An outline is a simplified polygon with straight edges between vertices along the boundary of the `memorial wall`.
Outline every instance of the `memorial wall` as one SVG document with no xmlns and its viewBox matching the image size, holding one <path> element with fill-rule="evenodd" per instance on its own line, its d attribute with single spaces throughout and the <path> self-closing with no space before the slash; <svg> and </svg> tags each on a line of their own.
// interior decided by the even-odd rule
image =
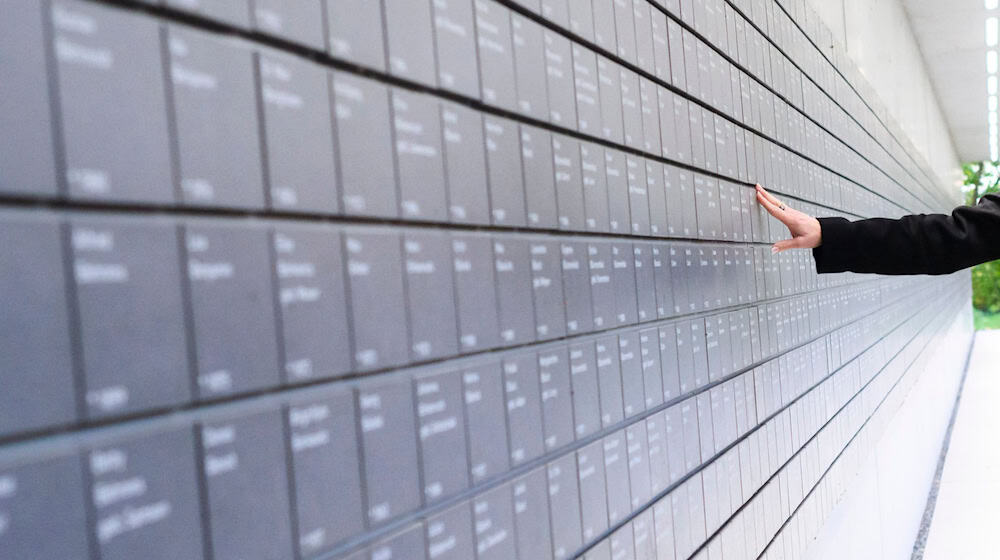
<svg viewBox="0 0 1000 560">
<path fill-rule="evenodd" d="M 788 232 L 755 203 L 755 182 L 807 214 L 855 218 L 950 210 L 954 202 L 844 61 L 828 59 L 817 18 L 802 0 L 164 0 L 0 0 L 0 559 L 388 560 L 393 559 L 769 559 L 800 557 L 935 348 L 968 309 L 969 274 L 930 278 L 817 273 L 807 250 L 771 254 L 770 245 Z"/>
</svg>

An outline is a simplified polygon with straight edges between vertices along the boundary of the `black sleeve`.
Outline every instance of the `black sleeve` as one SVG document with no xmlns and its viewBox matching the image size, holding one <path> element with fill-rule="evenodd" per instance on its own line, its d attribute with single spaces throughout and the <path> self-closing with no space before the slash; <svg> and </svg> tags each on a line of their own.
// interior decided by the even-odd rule
<svg viewBox="0 0 1000 560">
<path fill-rule="evenodd" d="M 905 216 L 898 219 L 874 218 L 851 222 L 843 218 L 819 218 L 822 234 L 821 245 L 812 250 L 818 273 L 851 272 L 887 274 L 946 274 L 981 263 L 1000 258 L 1000 195 L 984 195 L 976 207 L 964 206 L 955 209 L 951 214 L 921 214 Z"/>
</svg>

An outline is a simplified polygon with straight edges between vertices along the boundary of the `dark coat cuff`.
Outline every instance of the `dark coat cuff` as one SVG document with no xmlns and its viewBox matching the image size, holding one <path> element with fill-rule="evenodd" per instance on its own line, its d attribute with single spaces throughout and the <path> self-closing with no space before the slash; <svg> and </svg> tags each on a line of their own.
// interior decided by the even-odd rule
<svg viewBox="0 0 1000 560">
<path fill-rule="evenodd" d="M 848 271 L 851 267 L 855 251 L 851 246 L 852 242 L 850 233 L 851 223 L 847 219 L 840 217 L 824 217 L 818 218 L 821 228 L 821 245 L 812 249 L 817 273 L 835 273 Z"/>
</svg>

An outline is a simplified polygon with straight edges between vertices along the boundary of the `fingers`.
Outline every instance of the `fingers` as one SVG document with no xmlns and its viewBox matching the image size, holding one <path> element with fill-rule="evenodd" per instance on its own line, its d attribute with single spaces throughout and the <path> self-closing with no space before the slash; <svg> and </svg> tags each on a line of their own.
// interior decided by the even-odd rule
<svg viewBox="0 0 1000 560">
<path fill-rule="evenodd" d="M 780 207 L 782 203 L 775 197 L 765 189 L 759 184 L 757 184 L 756 187 L 760 193 L 764 194 L 764 197 L 775 205 Z"/>
<path fill-rule="evenodd" d="M 758 202 L 773 216 L 787 226 L 790 226 L 792 217 L 789 213 L 782 210 L 775 204 L 766 198 L 762 193 L 758 192 L 757 197 Z"/>
<path fill-rule="evenodd" d="M 801 248 L 805 248 L 807 241 L 804 237 L 796 237 L 796 238 L 779 241 L 773 245 L 771 250 L 773 254 L 779 253 L 786 250 Z"/>
</svg>

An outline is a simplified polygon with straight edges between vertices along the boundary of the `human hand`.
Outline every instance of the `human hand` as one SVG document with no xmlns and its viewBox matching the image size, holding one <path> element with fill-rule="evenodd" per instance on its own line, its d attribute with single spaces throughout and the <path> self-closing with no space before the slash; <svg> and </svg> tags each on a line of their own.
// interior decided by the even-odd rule
<svg viewBox="0 0 1000 560">
<path fill-rule="evenodd" d="M 759 203 L 773 216 L 783 223 L 788 229 L 792 237 L 786 240 L 779 241 L 772 246 L 772 253 L 776 253 L 793 248 L 809 249 L 817 247 L 821 244 L 821 226 L 817 219 L 802 212 L 788 207 L 764 189 L 761 185 L 756 184 L 756 196 Z"/>
</svg>

